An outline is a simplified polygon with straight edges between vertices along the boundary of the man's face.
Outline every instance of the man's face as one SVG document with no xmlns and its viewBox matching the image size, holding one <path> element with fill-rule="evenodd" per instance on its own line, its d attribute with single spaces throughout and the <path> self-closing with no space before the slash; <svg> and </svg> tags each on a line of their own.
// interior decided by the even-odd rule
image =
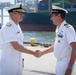
<svg viewBox="0 0 76 75">
<path fill-rule="evenodd" d="M 16 17 L 19 23 L 20 22 L 24 19 L 22 19 L 23 13 L 21 12 L 16 12 Z"/>
<path fill-rule="evenodd" d="M 52 14 L 50 20 L 52 20 L 53 24 L 56 25 L 57 25 L 58 19 L 58 15 Z"/>
</svg>

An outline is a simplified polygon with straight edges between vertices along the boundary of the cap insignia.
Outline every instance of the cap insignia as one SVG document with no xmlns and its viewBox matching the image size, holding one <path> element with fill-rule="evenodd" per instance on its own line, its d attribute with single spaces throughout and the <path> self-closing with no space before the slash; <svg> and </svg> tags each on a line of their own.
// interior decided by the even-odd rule
<svg viewBox="0 0 76 75">
<path fill-rule="evenodd" d="M 20 8 L 22 8 L 22 4 L 20 4 Z"/>
</svg>

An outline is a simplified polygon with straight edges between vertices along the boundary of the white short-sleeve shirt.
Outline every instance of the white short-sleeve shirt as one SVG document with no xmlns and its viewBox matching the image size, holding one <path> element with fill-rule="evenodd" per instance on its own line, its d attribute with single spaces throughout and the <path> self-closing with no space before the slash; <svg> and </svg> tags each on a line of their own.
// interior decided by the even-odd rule
<svg viewBox="0 0 76 75">
<path fill-rule="evenodd" d="M 76 36 L 74 28 L 70 25 L 65 22 L 67 21 L 63 21 L 59 28 L 56 29 L 56 37 L 54 45 L 54 53 L 57 58 L 70 58 L 71 57 L 71 53 L 72 49 L 70 45 L 70 43 L 75 42 L 76 42 Z"/>
<path fill-rule="evenodd" d="M 13 51 L 19 52 L 15 50 L 14 49 L 11 45 L 10 42 L 15 41 L 16 41 L 20 44 L 23 45 L 23 37 L 22 30 L 21 30 L 19 25 L 16 25 L 10 18 L 10 21 L 3 27 L 2 28 L 0 32 L 0 45 L 2 49 L 3 50 L 7 51 L 7 52 L 12 50 Z"/>
</svg>

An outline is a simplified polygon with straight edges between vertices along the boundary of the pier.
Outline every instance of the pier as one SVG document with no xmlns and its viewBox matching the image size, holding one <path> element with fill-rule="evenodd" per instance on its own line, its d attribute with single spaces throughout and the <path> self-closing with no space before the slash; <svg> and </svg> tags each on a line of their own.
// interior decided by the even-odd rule
<svg viewBox="0 0 76 75">
<path fill-rule="evenodd" d="M 37 58 L 32 55 L 24 53 L 22 53 L 22 57 L 24 58 L 24 62 L 23 75 L 55 75 L 55 69 L 56 63 L 56 59 L 54 55 L 54 53 L 50 53 L 40 57 L 41 58 Z M 48 48 L 50 47 L 44 47 L 39 45 L 37 46 L 31 46 L 30 44 L 28 45 L 29 44 L 24 44 L 24 48 L 25 47 L 34 51 L 37 50 L 41 50 L 42 51 L 47 49 Z M 76 75 L 76 64 L 75 62 L 74 67 L 73 74 L 71 75 Z M 1 49 L 0 51 L 0 56 L 1 54 Z"/>
</svg>

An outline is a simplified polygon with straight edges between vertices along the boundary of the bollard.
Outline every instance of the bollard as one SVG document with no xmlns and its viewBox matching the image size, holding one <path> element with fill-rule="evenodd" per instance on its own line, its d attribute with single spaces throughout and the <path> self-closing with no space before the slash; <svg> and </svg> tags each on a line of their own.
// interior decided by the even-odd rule
<svg viewBox="0 0 76 75">
<path fill-rule="evenodd" d="M 30 42 L 31 46 L 34 46 L 35 44 L 35 38 L 30 38 Z"/>
</svg>

